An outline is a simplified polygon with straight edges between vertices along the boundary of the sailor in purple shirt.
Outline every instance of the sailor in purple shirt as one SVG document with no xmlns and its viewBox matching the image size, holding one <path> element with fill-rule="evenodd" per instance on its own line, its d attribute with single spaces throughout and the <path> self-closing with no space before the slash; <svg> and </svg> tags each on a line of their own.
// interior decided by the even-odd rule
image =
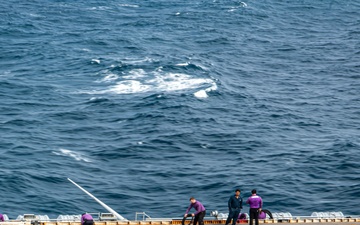
<svg viewBox="0 0 360 225">
<path fill-rule="evenodd" d="M 86 213 L 82 214 L 81 220 L 81 224 L 84 225 L 92 225 L 94 224 L 93 219 L 93 217 L 89 214 Z"/>
<path fill-rule="evenodd" d="M 206 210 L 204 206 L 198 201 L 193 197 L 192 198 L 191 196 L 190 201 L 191 202 L 184 216 L 185 217 L 187 217 L 189 212 L 191 208 L 193 208 L 197 211 L 195 213 L 191 214 L 191 216 L 195 216 L 193 225 L 197 225 L 198 222 L 200 224 L 198 225 L 202 225 L 204 224 L 203 220 L 205 216 L 206 212 Z"/>
<path fill-rule="evenodd" d="M 1 213 L 0 215 L 0 221 L 3 222 L 4 222 L 4 217 Z"/>
<path fill-rule="evenodd" d="M 246 203 L 250 205 L 250 212 L 249 210 L 250 218 L 250 225 L 253 225 L 253 219 L 255 219 L 255 225 L 259 225 L 259 214 L 261 211 L 262 206 L 263 204 L 262 200 L 260 196 L 256 195 L 256 191 L 254 188 L 252 191 L 252 196 L 250 196 L 246 202 Z"/>
</svg>

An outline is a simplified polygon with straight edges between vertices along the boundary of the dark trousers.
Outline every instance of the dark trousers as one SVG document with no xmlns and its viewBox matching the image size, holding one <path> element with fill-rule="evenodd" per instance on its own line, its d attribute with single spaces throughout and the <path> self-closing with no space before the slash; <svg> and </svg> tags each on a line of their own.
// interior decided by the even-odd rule
<svg viewBox="0 0 360 225">
<path fill-rule="evenodd" d="M 255 225 L 259 225 L 259 209 L 257 208 L 250 208 L 249 215 L 250 213 L 249 217 L 250 215 L 250 223 L 248 224 L 253 225 L 253 219 L 255 219 Z"/>
<path fill-rule="evenodd" d="M 235 225 L 237 220 L 240 213 L 240 209 L 235 209 L 237 210 L 233 210 L 229 211 L 229 213 L 228 217 L 226 221 L 226 225 L 229 224 L 230 224 L 231 219 L 232 221 L 232 225 Z"/>
<path fill-rule="evenodd" d="M 207 211 L 202 211 L 204 212 L 199 212 L 201 213 L 196 214 L 194 220 L 193 225 L 197 225 L 198 222 L 199 224 L 200 225 L 204 225 L 203 219 L 204 219 L 206 212 Z"/>
<path fill-rule="evenodd" d="M 93 225 L 94 224 L 93 220 L 84 220 L 83 224 L 81 225 Z"/>
</svg>

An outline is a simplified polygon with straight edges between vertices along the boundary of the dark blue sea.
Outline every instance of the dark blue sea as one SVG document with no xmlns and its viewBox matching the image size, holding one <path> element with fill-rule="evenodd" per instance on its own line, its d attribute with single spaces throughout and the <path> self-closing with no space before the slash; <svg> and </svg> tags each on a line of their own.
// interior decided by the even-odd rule
<svg viewBox="0 0 360 225">
<path fill-rule="evenodd" d="M 100 205 L 67 180 L 72 179 L 106 204 L 128 219 L 134 219 L 136 212 L 145 212 L 153 217 L 182 217 L 189 203 L 189 197 L 193 196 L 205 205 L 208 213 L 213 210 L 227 213 L 227 199 L 240 187 L 244 199 L 248 198 L 252 189 L 256 189 L 264 201 L 264 208 L 274 212 L 289 212 L 293 215 L 311 216 L 311 212 L 341 211 L 346 215 L 360 215 L 360 1 L 320 0 L 196 0 L 190 1 L 166 0 L 70 0 L 6 0 L 0 2 L 0 199 L 0 213 L 5 213 L 12 219 L 25 213 L 47 215 L 52 219 L 61 214 L 80 214 L 84 212 L 107 212 Z"/>
</svg>

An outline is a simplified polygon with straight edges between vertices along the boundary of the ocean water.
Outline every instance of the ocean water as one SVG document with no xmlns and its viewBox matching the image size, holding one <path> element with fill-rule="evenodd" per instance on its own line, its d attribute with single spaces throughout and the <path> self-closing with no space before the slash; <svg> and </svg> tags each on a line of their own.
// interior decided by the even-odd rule
<svg viewBox="0 0 360 225">
<path fill-rule="evenodd" d="M 68 176 L 126 218 L 134 220 L 135 212 L 145 212 L 153 217 L 179 217 L 184 214 L 192 195 L 204 204 L 208 211 L 227 212 L 227 199 L 239 187 L 245 200 L 255 187 L 264 201 L 264 208 L 274 212 L 289 212 L 295 215 L 309 215 L 313 212 L 340 211 L 347 215 L 359 215 L 360 185 L 360 1 L 318 0 L 275 1 L 271 0 L 198 0 L 190 1 L 170 0 L 115 0 L 101 1 L 37 0 L 21 1 L 9 0 L 0 2 L 0 182 L 0 213 L 5 213 L 12 219 L 23 213 L 46 214 L 55 219 L 59 214 L 80 214 L 84 212 L 105 212 L 106 210 L 68 181 Z"/>
</svg>

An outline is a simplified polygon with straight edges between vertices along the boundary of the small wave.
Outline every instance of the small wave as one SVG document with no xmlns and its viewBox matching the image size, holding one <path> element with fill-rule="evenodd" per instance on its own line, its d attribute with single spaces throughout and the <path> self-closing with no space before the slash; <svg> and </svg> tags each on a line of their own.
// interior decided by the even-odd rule
<svg viewBox="0 0 360 225">
<path fill-rule="evenodd" d="M 101 82 L 99 83 L 106 82 L 104 83 L 114 81 L 118 79 L 119 77 L 119 76 L 113 73 L 110 73 L 105 76 L 105 77 L 98 81 L 96 82 Z"/>
<path fill-rule="evenodd" d="M 100 97 L 91 97 L 87 103 L 100 103 L 110 101 L 106 98 Z"/>
<path fill-rule="evenodd" d="M 139 6 L 140 5 L 130 4 L 119 4 L 120 7 L 125 7 L 138 8 Z"/>
<path fill-rule="evenodd" d="M 99 6 L 95 7 L 91 7 L 90 10 L 102 10 L 103 11 L 111 9 L 110 7 L 106 6 Z"/>
<path fill-rule="evenodd" d="M 177 66 L 188 66 L 189 64 L 187 61 L 186 63 L 181 63 L 175 65 Z"/>
<path fill-rule="evenodd" d="M 65 149 L 59 149 L 59 151 L 58 152 L 54 151 L 52 153 L 56 155 L 63 156 L 67 156 L 72 158 L 78 161 L 92 162 L 93 161 L 87 158 L 82 154 L 78 152 L 73 151 Z"/>
<path fill-rule="evenodd" d="M 100 64 L 101 61 L 98 59 L 92 59 L 91 62 L 94 63 Z"/>
<path fill-rule="evenodd" d="M 128 73 L 130 74 L 122 77 L 122 78 L 127 79 L 137 79 L 145 77 L 146 74 L 144 70 L 142 69 L 136 69 L 132 70 Z"/>
<path fill-rule="evenodd" d="M 208 94 L 208 92 L 217 90 L 217 86 L 215 82 L 214 82 L 212 86 L 206 89 L 195 92 L 194 95 L 195 97 L 200 99 L 203 98 L 207 98 L 208 96 L 207 92 Z"/>
<path fill-rule="evenodd" d="M 174 66 L 181 67 L 185 67 L 186 69 L 190 69 L 199 70 L 206 71 L 209 69 L 205 67 L 206 66 L 201 65 L 188 62 L 184 62 L 186 63 L 179 63 Z"/>
</svg>

